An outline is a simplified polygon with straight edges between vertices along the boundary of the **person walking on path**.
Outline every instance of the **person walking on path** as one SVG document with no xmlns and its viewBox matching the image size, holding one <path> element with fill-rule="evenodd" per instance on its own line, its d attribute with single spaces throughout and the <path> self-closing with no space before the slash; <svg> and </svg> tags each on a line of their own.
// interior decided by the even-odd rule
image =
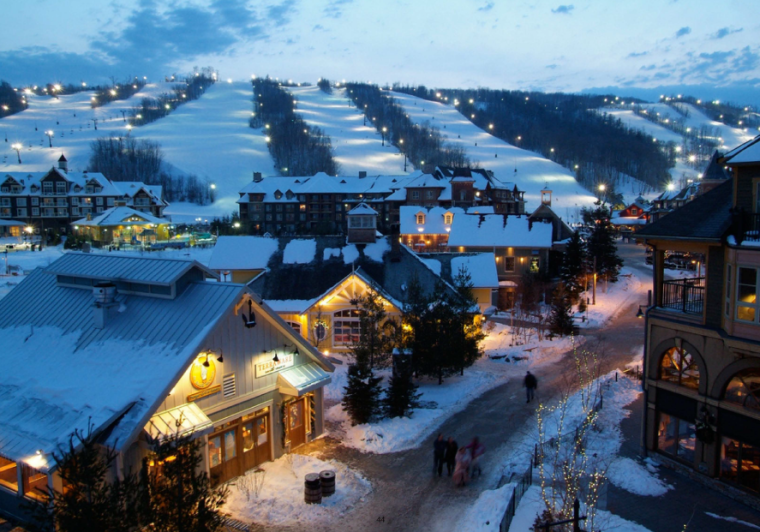
<svg viewBox="0 0 760 532">
<path fill-rule="evenodd" d="M 469 450 L 465 447 L 461 447 L 456 454 L 456 465 L 453 478 L 456 487 L 464 487 L 469 479 L 468 470 L 471 460 Z"/>
<path fill-rule="evenodd" d="M 474 479 L 477 473 L 478 476 L 482 475 L 482 470 L 480 464 L 480 460 L 485 451 L 485 447 L 476 435 L 473 439 L 471 443 L 466 446 L 469 450 L 471 458 L 470 468 L 471 478 Z"/>
<path fill-rule="evenodd" d="M 530 403 L 534 396 L 535 391 L 537 387 L 537 380 L 535 376 L 528 370 L 524 380 L 524 385 L 526 389 L 527 401 L 525 402 Z"/>
<path fill-rule="evenodd" d="M 447 443 L 444 439 L 443 435 L 439 434 L 433 445 L 434 447 L 434 468 L 433 472 L 434 476 L 437 471 L 439 477 L 442 476 L 443 467 L 445 459 L 445 454 L 447 446 Z"/>
<path fill-rule="evenodd" d="M 447 467 L 448 475 L 450 478 L 454 470 L 456 462 L 456 458 L 458 447 L 457 443 L 451 436 L 448 439 L 445 455 L 445 459 Z"/>
</svg>

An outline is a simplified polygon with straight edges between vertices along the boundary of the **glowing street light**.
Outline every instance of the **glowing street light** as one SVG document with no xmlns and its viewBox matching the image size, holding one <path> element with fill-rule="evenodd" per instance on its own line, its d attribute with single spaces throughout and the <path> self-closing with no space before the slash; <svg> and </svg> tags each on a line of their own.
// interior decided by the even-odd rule
<svg viewBox="0 0 760 532">
<path fill-rule="evenodd" d="M 130 136 L 131 131 L 133 127 L 131 124 L 127 124 L 126 128 L 127 130 L 127 136 Z"/>
<path fill-rule="evenodd" d="M 21 143 L 15 143 L 11 145 L 11 148 L 15 150 L 17 152 L 18 164 L 22 164 L 22 161 L 20 157 L 20 151 L 23 147 Z"/>
<path fill-rule="evenodd" d="M 406 152 L 402 150 L 402 152 L 404 156 L 404 172 L 408 171 L 407 170 L 407 156 Z M 400 138 L 399 142 L 402 147 L 403 147 L 404 140 Z"/>
<path fill-rule="evenodd" d="M 387 131 L 387 127 L 383 126 L 381 130 L 382 140 L 382 146 L 384 146 L 385 135 Z"/>
<path fill-rule="evenodd" d="M 45 130 L 45 135 L 48 136 L 49 142 L 49 147 L 51 148 L 53 147 L 52 143 L 52 139 L 54 135 L 54 132 L 51 130 L 47 130 L 46 132 Z"/>
<path fill-rule="evenodd" d="M 210 186 L 211 189 L 214 190 L 216 189 L 216 187 L 215 183 L 211 183 Z"/>
</svg>

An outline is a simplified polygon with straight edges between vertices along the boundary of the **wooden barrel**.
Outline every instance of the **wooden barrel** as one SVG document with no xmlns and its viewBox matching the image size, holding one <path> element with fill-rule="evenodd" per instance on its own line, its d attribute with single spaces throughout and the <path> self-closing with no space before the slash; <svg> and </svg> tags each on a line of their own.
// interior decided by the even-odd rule
<svg viewBox="0 0 760 532">
<path fill-rule="evenodd" d="M 308 504 L 317 504 L 322 502 L 322 491 L 320 479 L 320 475 L 315 473 L 310 473 L 305 476 L 304 500 Z"/>
<path fill-rule="evenodd" d="M 323 497 L 329 497 L 335 493 L 335 487 L 336 475 L 335 471 L 330 470 L 326 470 L 319 473 L 321 485 L 321 492 Z"/>
</svg>

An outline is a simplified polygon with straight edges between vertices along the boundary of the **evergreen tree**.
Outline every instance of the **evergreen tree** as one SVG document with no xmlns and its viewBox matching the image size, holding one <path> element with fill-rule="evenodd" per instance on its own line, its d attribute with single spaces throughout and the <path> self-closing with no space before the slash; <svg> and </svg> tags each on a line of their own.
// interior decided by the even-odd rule
<svg viewBox="0 0 760 532">
<path fill-rule="evenodd" d="M 579 233 L 575 232 L 570 239 L 562 255 L 559 276 L 573 301 L 577 301 L 580 294 L 584 291 L 587 262 L 587 256 L 585 247 Z"/>
<path fill-rule="evenodd" d="M 559 282 L 553 294 L 551 313 L 549 320 L 551 331 L 559 335 L 568 335 L 573 333 L 573 327 L 572 305 L 570 300 L 570 296 L 563 283 Z"/>
<path fill-rule="evenodd" d="M 168 438 L 154 441 L 152 453 L 144 460 L 141 487 L 143 491 L 141 511 L 146 522 L 151 523 L 149 530 L 165 532 L 210 532 L 223 530 L 224 515 L 220 510 L 226 499 L 228 492 L 226 486 L 212 488 L 207 473 L 200 468 L 202 461 L 201 451 L 203 444 L 202 440 L 193 438 L 189 435 L 173 435 Z"/>
<path fill-rule="evenodd" d="M 344 390 L 344 396 L 342 402 L 344 408 L 351 420 L 352 425 L 367 423 L 377 418 L 381 413 L 381 403 L 380 398 L 382 390 L 380 384 L 383 378 L 374 376 L 372 369 L 365 363 L 357 363 L 348 367 L 348 382 Z"/>
<path fill-rule="evenodd" d="M 617 254 L 614 229 L 610 221 L 610 210 L 603 205 L 593 210 L 584 209 L 583 214 L 584 221 L 593 227 L 587 245 L 587 252 L 590 259 L 596 258 L 596 270 L 597 274 L 604 277 L 611 282 L 616 282 L 623 263 L 621 258 Z"/>
<path fill-rule="evenodd" d="M 486 337 L 480 326 L 478 303 L 472 290 L 473 284 L 471 276 L 468 270 L 463 265 L 453 278 L 456 295 L 449 300 L 449 304 L 453 312 L 455 326 L 451 330 L 451 339 L 450 344 L 453 349 L 453 363 L 455 367 L 459 366 L 460 374 L 463 374 L 464 368 L 472 365 L 482 354 L 479 348 L 479 344 Z"/>
<path fill-rule="evenodd" d="M 382 298 L 374 286 L 370 286 L 365 296 L 359 300 L 360 336 L 358 343 L 352 351 L 358 362 L 360 357 L 365 358 L 364 362 L 369 364 L 371 370 L 377 365 L 387 365 L 390 348 L 390 339 L 386 332 L 385 326 L 387 315 Z"/>
<path fill-rule="evenodd" d="M 398 417 L 411 416 L 414 409 L 419 407 L 419 399 L 422 395 L 417 392 L 418 386 L 413 383 L 412 376 L 412 367 L 410 359 L 413 355 L 399 354 L 394 357 L 394 370 L 385 396 L 383 400 L 383 412 L 386 416 L 391 418 Z"/>
</svg>

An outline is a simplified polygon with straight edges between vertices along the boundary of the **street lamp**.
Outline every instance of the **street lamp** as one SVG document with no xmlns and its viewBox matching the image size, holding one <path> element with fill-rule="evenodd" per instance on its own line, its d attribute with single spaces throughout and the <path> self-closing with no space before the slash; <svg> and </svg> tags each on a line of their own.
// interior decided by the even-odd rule
<svg viewBox="0 0 760 532">
<path fill-rule="evenodd" d="M 381 131 L 382 139 L 382 146 L 384 146 L 385 134 L 387 132 L 387 128 L 384 126 L 383 126 Z"/>
<path fill-rule="evenodd" d="M 18 164 L 22 164 L 22 161 L 20 157 L 20 151 L 23 147 L 21 143 L 13 143 L 11 147 L 17 152 L 18 162 Z"/>
<path fill-rule="evenodd" d="M 54 135 L 54 132 L 51 130 L 47 130 L 46 132 L 45 130 L 45 135 L 48 136 L 49 142 L 49 147 L 51 148 L 53 147 L 52 143 L 52 139 Z"/>
<path fill-rule="evenodd" d="M 404 156 L 404 172 L 408 171 L 407 170 L 407 156 L 406 152 L 402 150 L 402 152 Z M 404 141 L 405 140 L 401 139 L 399 141 L 403 149 L 403 145 Z"/>
</svg>

